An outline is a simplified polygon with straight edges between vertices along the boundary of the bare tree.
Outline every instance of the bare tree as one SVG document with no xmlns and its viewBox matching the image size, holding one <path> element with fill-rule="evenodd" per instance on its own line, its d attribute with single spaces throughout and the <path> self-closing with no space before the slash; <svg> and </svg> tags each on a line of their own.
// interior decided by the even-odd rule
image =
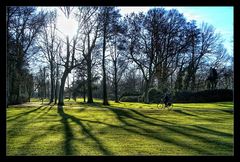
<svg viewBox="0 0 240 162">
<path fill-rule="evenodd" d="M 190 32 L 191 43 L 190 50 L 191 55 L 190 56 L 189 63 L 187 67 L 187 74 L 185 78 L 185 88 L 183 89 L 187 90 L 189 89 L 189 85 L 191 85 L 191 90 L 195 90 L 195 76 L 200 64 L 204 60 L 203 58 L 216 52 L 216 51 L 218 47 L 219 43 L 221 43 L 220 39 L 220 35 L 219 35 L 214 32 L 215 30 L 212 26 L 205 23 L 204 22 L 199 30 L 196 26 L 191 27 Z"/>
<path fill-rule="evenodd" d="M 112 33 L 113 26 L 116 22 L 116 20 L 119 16 L 120 17 L 119 11 L 114 8 L 116 7 L 102 7 L 100 12 L 100 16 L 99 19 L 101 23 L 101 28 L 103 41 L 102 52 L 102 59 L 103 79 L 102 84 L 103 82 L 103 105 L 109 105 L 107 96 L 107 92 L 106 75 L 105 58 L 106 46 L 111 33 Z"/>
<path fill-rule="evenodd" d="M 80 65 L 81 65 L 82 61 L 76 59 L 76 47 L 78 36 L 79 30 L 81 29 L 79 28 L 76 35 L 72 38 L 71 42 L 69 42 L 69 38 L 70 37 L 66 36 L 66 43 L 65 41 L 66 47 L 66 57 L 63 57 L 61 53 L 59 53 L 60 60 L 62 63 L 58 64 L 64 67 L 64 69 L 63 74 L 61 78 L 61 82 L 59 92 L 58 105 L 61 106 L 64 105 L 64 88 L 66 80 L 67 77 L 70 72 L 71 74 L 71 70 Z M 69 18 L 72 10 L 74 9 L 69 7 L 65 7 L 60 9 L 64 10 L 63 11 L 66 17 Z M 71 44 L 72 41 L 72 46 Z M 80 27 L 80 25 L 78 26 Z M 60 108 L 62 107 L 58 107 Z"/>
<path fill-rule="evenodd" d="M 124 53 L 126 49 L 124 46 L 125 39 L 123 34 L 126 29 L 122 25 L 124 24 L 119 24 L 122 22 L 118 22 L 120 23 L 115 25 L 112 37 L 113 37 L 109 48 L 110 50 L 110 54 L 113 66 L 113 70 L 112 68 L 113 74 L 113 80 L 114 90 L 115 102 L 119 102 L 118 93 L 118 85 L 123 75 L 123 74 L 127 68 L 127 60 L 125 56 L 124 57 Z"/>
<path fill-rule="evenodd" d="M 7 85 L 7 93 L 9 97 L 10 101 L 7 101 L 7 103 L 13 103 L 11 102 L 20 103 L 23 101 L 21 95 L 20 89 L 24 84 L 24 79 L 23 74 L 24 68 L 28 68 L 28 63 L 31 57 L 38 52 L 38 48 L 35 45 L 35 41 L 38 35 L 42 30 L 41 30 L 45 23 L 45 13 L 41 12 L 36 13 L 36 7 L 8 7 L 7 10 L 7 41 L 7 70 L 8 74 L 7 75 L 8 84 Z"/>
<path fill-rule="evenodd" d="M 75 55 L 76 48 L 75 50 L 76 45 L 76 41 L 77 41 L 76 37 L 74 38 L 73 39 L 73 44 L 71 49 L 69 38 L 67 35 L 66 42 L 66 55 L 65 60 L 61 54 L 59 54 L 59 55 L 63 64 L 61 64 L 64 68 L 63 74 L 61 78 L 61 81 L 59 93 L 59 98 L 58 105 L 64 105 L 64 100 L 63 102 L 64 96 L 64 87 L 66 80 L 67 77 L 70 72 L 71 74 L 71 70 L 80 65 L 81 65 L 82 62 L 78 60 L 76 60 Z"/>
<path fill-rule="evenodd" d="M 98 8 L 96 7 L 79 7 L 79 14 L 77 14 L 78 19 L 83 22 L 83 31 L 82 35 L 83 35 L 82 43 L 82 47 L 81 47 L 84 58 L 86 60 L 87 68 L 87 102 L 89 103 L 93 103 L 92 90 L 92 54 L 94 49 L 96 45 L 96 41 L 99 36 L 99 23 L 97 20 L 98 16 L 97 14 Z"/>
<path fill-rule="evenodd" d="M 40 41 L 41 51 L 43 52 L 44 56 L 48 62 L 49 63 L 50 73 L 50 82 L 51 88 L 50 95 L 50 99 L 49 103 L 52 103 L 54 98 L 55 81 L 54 80 L 55 72 L 56 64 L 55 66 L 55 61 L 59 46 L 60 45 L 57 39 L 56 32 L 56 11 L 55 11 L 48 13 L 48 24 L 44 27 L 44 31 L 42 34 L 41 40 Z"/>
</svg>

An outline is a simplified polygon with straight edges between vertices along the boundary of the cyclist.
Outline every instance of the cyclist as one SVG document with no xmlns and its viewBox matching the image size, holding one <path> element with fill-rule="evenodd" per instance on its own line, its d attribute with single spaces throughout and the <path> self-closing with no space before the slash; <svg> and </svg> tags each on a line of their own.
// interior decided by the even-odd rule
<svg viewBox="0 0 240 162">
<path fill-rule="evenodd" d="M 168 93 L 166 93 L 164 99 L 165 108 L 166 107 L 170 106 L 168 105 L 170 98 Z"/>
</svg>

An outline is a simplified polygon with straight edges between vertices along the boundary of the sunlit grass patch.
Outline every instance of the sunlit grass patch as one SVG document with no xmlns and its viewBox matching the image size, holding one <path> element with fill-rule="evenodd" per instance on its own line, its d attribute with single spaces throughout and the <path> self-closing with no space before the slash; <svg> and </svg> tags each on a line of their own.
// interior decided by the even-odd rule
<svg viewBox="0 0 240 162">
<path fill-rule="evenodd" d="M 159 110 L 155 104 L 132 103 L 128 102 L 117 103 L 110 101 L 110 106 L 103 106 L 101 100 L 94 99 L 95 103 L 91 104 L 83 103 L 83 99 L 77 99 L 77 102 L 65 99 L 65 104 L 63 111 L 59 111 L 56 105 L 49 105 L 46 103 L 37 102 L 15 106 L 10 106 L 7 109 L 7 155 L 233 155 L 233 105 L 231 102 L 191 104 L 174 104 L 173 110 Z"/>
</svg>

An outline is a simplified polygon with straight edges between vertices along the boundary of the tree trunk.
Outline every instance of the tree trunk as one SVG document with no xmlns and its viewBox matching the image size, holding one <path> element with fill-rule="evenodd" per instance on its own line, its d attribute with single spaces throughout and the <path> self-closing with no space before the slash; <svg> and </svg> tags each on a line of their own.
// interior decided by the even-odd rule
<svg viewBox="0 0 240 162">
<path fill-rule="evenodd" d="M 86 102 L 86 90 L 85 83 L 84 81 L 83 89 L 83 93 L 84 103 Z M 90 103 L 94 103 L 92 102 L 87 102 Z M 89 101 L 89 100 L 88 99 L 88 101 Z"/>
<path fill-rule="evenodd" d="M 59 87 L 58 82 L 58 77 L 59 73 L 58 64 L 57 66 L 56 79 L 55 93 L 55 103 L 54 104 L 58 103 L 57 102 L 58 96 L 57 98 L 58 94 L 58 85 Z"/>
<path fill-rule="evenodd" d="M 173 86 L 173 72 L 170 76 L 170 87 L 172 90 Z"/>
<path fill-rule="evenodd" d="M 114 83 L 115 91 L 114 89 L 115 95 L 115 102 L 119 102 L 118 97 L 118 90 L 117 77 L 117 63 L 115 59 L 114 64 Z"/>
<path fill-rule="evenodd" d="M 50 82 L 48 81 L 47 80 L 46 87 L 46 95 L 47 97 L 46 98 L 50 99 L 50 89 L 49 91 L 50 85 L 49 86 Z"/>
<path fill-rule="evenodd" d="M 57 104 L 58 96 L 58 88 L 59 90 L 58 80 L 56 81 L 55 92 L 55 100 L 54 104 Z"/>
<path fill-rule="evenodd" d="M 161 85 L 162 71 L 162 63 L 157 66 L 156 74 L 158 85 L 158 89 L 161 89 Z"/>
<path fill-rule="evenodd" d="M 44 80 L 44 84 L 43 82 L 44 86 L 44 98 L 46 98 L 46 82 L 45 81 L 46 77 L 46 73 L 45 75 L 46 70 L 44 66 L 43 71 L 44 69 L 44 78 L 43 76 Z"/>
<path fill-rule="evenodd" d="M 105 23 L 103 34 L 104 35 L 103 38 L 103 57 L 102 61 L 103 77 L 103 105 L 109 105 L 107 97 L 107 91 L 106 78 L 105 63 L 105 56 L 106 40 L 106 25 Z"/>
<path fill-rule="evenodd" d="M 66 71 L 64 71 L 63 77 L 61 79 L 61 83 L 59 93 L 59 98 L 58 105 L 62 106 L 63 104 L 64 106 L 64 88 L 67 76 L 68 76 L 68 72 Z"/>
<path fill-rule="evenodd" d="M 52 103 L 54 98 L 54 79 L 53 70 L 53 66 L 51 62 L 50 67 L 51 70 L 50 71 L 51 75 L 50 73 L 51 87 L 51 93 L 50 91 L 51 94 L 49 103 Z"/>
<path fill-rule="evenodd" d="M 144 103 L 148 104 L 149 102 L 149 94 L 148 96 L 149 85 L 150 81 L 149 80 L 145 80 L 146 83 L 145 84 L 144 97 Z"/>
<path fill-rule="evenodd" d="M 188 90 L 189 88 L 189 84 L 191 80 L 193 73 L 193 65 L 192 64 L 194 63 L 191 62 L 187 69 L 187 73 L 184 81 L 184 90 Z"/>
<path fill-rule="evenodd" d="M 17 92 L 16 90 L 17 94 L 16 101 L 19 105 L 20 101 L 20 96 L 19 98 L 20 94 L 20 84 L 21 86 L 20 82 L 20 80 L 17 86 Z"/>
<path fill-rule="evenodd" d="M 168 70 L 167 63 L 167 59 L 165 59 L 163 63 L 163 68 L 162 69 L 163 71 L 162 72 L 161 85 L 161 89 L 168 89 Z"/>
<path fill-rule="evenodd" d="M 195 73 L 193 73 L 192 76 L 191 89 L 193 91 L 195 91 Z"/>
<path fill-rule="evenodd" d="M 87 103 L 93 103 L 92 92 L 92 79 L 91 66 L 92 62 L 91 59 L 91 55 L 89 52 L 87 62 L 87 93 L 88 97 L 87 95 L 88 100 Z M 84 84 L 84 88 L 85 90 L 85 86 Z"/>
</svg>

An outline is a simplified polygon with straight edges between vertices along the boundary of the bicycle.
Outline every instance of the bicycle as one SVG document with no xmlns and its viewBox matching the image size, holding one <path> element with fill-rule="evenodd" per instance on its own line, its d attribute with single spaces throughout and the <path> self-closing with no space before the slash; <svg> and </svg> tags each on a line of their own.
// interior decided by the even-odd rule
<svg viewBox="0 0 240 162">
<path fill-rule="evenodd" d="M 172 110 L 173 106 L 173 103 L 172 102 L 168 102 L 166 106 L 164 102 L 162 98 L 158 104 L 157 103 L 157 108 L 162 109 L 168 108 L 168 110 Z"/>
<path fill-rule="evenodd" d="M 161 109 L 165 108 L 165 103 L 164 105 L 163 98 L 162 100 L 161 98 L 159 103 L 157 103 L 157 108 Z"/>
</svg>

